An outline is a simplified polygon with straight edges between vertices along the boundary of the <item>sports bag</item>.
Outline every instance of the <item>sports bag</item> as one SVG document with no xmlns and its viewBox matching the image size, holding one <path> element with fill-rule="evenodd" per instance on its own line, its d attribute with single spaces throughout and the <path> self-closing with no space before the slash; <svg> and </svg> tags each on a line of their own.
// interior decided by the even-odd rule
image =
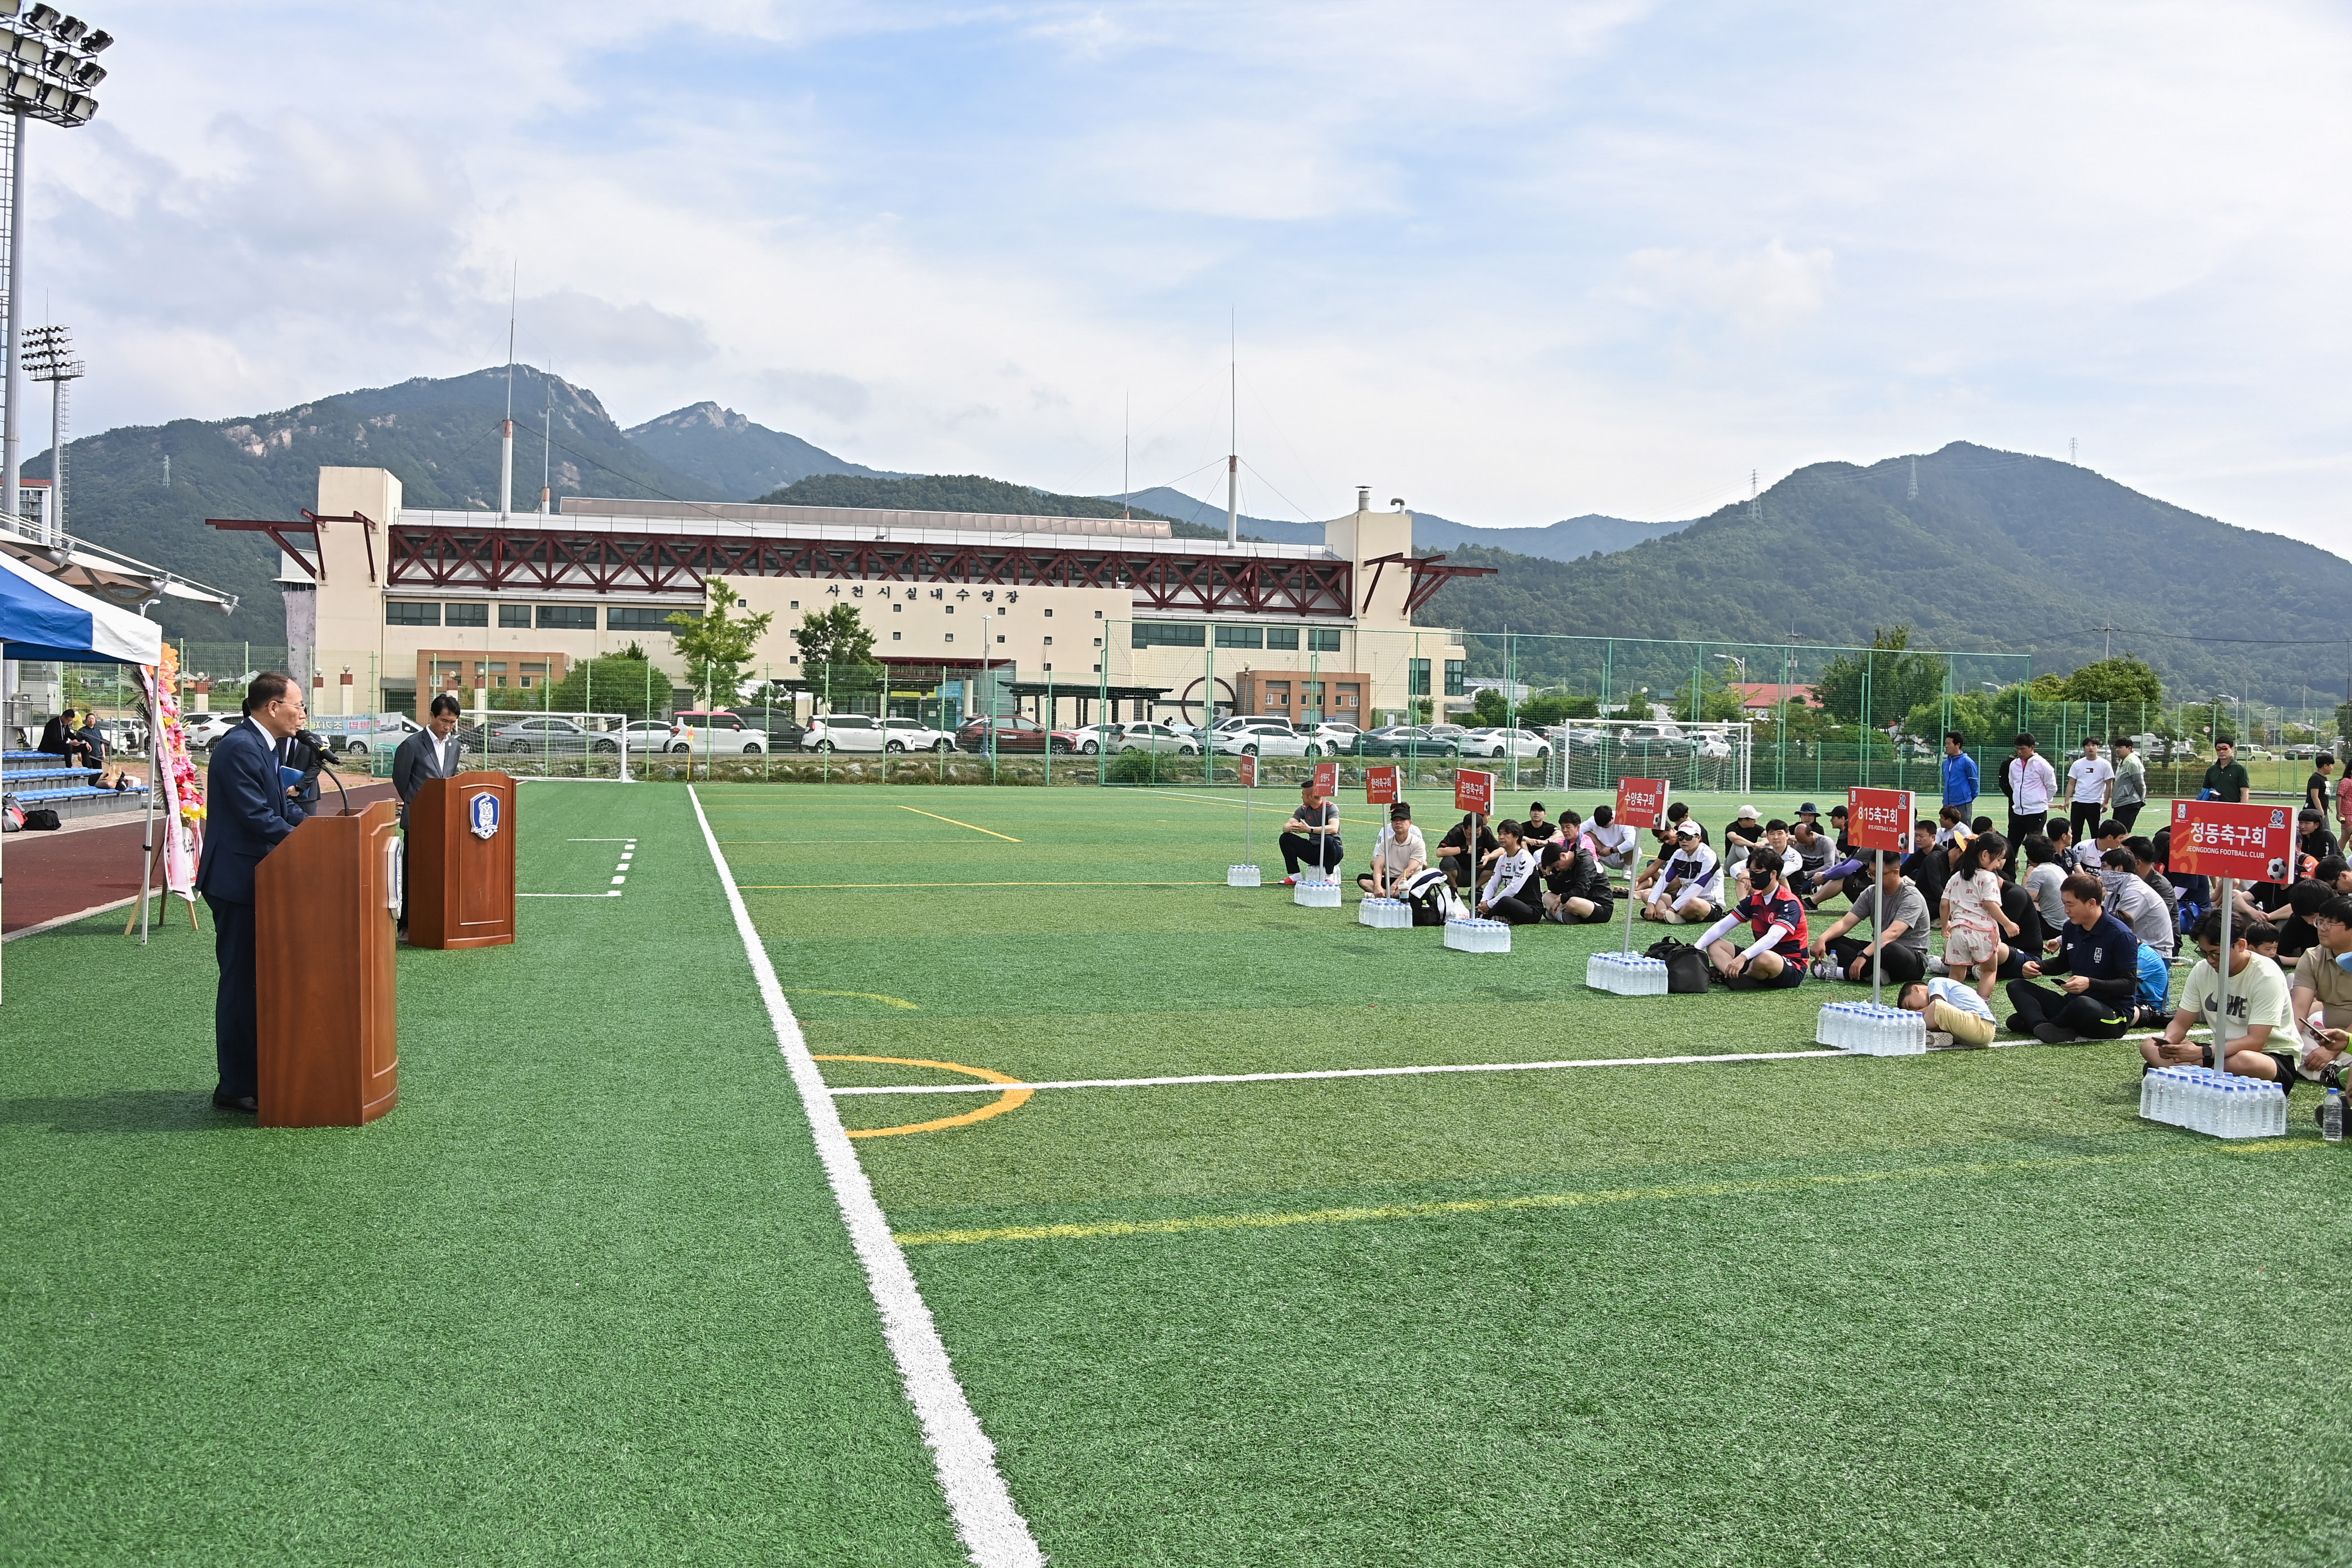
<svg viewBox="0 0 2352 1568">
<path fill-rule="evenodd" d="M 21 831 L 25 825 L 26 813 L 14 795 L 0 795 L 0 833 L 11 833 Z"/>
<path fill-rule="evenodd" d="M 1663 962 L 1666 965 L 1669 994 L 1706 994 L 1710 988 L 1713 973 L 1705 955 L 1700 950 L 1670 937 L 1662 939 L 1646 951 L 1644 956 Z"/>
<path fill-rule="evenodd" d="M 47 808 L 34 808 L 25 812 L 23 825 L 26 830 L 38 831 L 57 831 L 61 826 L 59 816 L 55 810 Z"/>
<path fill-rule="evenodd" d="M 1423 869 L 1398 889 L 1398 896 L 1408 905 L 1413 926 L 1442 927 L 1449 919 L 1458 918 L 1466 911 L 1439 869 Z"/>
</svg>

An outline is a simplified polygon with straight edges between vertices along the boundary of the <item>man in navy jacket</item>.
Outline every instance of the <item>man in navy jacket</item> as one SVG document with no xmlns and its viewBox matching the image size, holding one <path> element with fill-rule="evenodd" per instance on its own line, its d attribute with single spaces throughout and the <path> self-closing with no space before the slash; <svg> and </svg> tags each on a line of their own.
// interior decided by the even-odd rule
<svg viewBox="0 0 2352 1568">
<path fill-rule="evenodd" d="M 281 743 L 307 723 L 307 715 L 299 686 L 286 674 L 267 671 L 251 681 L 243 703 L 244 720 L 215 742 L 211 752 L 206 795 L 206 834 L 194 887 L 204 895 L 215 921 L 219 976 L 215 1014 L 218 1080 L 212 1101 L 216 1108 L 251 1112 L 257 1110 L 257 1016 L 256 966 L 256 870 L 260 861 L 304 819 L 279 775 Z"/>
</svg>

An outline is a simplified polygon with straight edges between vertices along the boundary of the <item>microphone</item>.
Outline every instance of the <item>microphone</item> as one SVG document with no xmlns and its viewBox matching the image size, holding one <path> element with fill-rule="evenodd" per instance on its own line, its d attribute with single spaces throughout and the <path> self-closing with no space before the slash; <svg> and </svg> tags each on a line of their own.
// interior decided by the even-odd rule
<svg viewBox="0 0 2352 1568">
<path fill-rule="evenodd" d="M 330 745 L 319 736 L 306 728 L 298 730 L 293 739 L 310 748 L 317 758 L 319 765 L 337 785 L 341 803 L 341 816 L 352 815 L 347 791 L 336 769 L 335 754 Z"/>
</svg>

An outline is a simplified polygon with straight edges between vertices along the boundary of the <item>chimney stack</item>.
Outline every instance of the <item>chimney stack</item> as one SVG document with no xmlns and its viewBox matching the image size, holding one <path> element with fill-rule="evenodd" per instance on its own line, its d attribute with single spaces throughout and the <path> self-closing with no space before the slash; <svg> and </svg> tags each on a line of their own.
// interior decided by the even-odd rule
<svg viewBox="0 0 2352 1568">
<path fill-rule="evenodd" d="M 1357 510 L 1361 512 L 1370 510 L 1370 486 L 1360 486 L 1358 491 L 1358 505 Z"/>
</svg>

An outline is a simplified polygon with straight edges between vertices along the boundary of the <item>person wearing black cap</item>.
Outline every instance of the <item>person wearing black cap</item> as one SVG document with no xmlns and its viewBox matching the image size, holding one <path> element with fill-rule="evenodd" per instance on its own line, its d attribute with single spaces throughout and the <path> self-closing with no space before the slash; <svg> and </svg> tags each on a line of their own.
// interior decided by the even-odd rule
<svg viewBox="0 0 2352 1568">
<path fill-rule="evenodd" d="M 1323 797 L 1312 779 L 1301 783 L 1302 800 L 1277 840 L 1286 865 L 1286 886 L 1297 884 L 1302 861 L 1312 867 L 1318 875 L 1327 875 L 1343 862 L 1340 824 L 1336 806 Z"/>
<path fill-rule="evenodd" d="M 1541 801 L 1530 803 L 1528 816 L 1520 824 L 1523 840 L 1531 850 L 1538 853 L 1544 846 L 1561 842 L 1561 827 L 1546 817 L 1546 807 Z"/>
<path fill-rule="evenodd" d="M 1498 846 L 1494 833 L 1489 829 L 1482 814 L 1469 814 L 1442 837 L 1438 848 L 1438 862 L 1449 885 L 1466 893 L 1475 886 L 1480 868 Z"/>
<path fill-rule="evenodd" d="M 1389 898 L 1397 896 L 1396 890 L 1427 867 L 1427 849 L 1423 837 L 1412 821 L 1409 804 L 1399 800 L 1390 806 L 1388 825 L 1380 831 L 1374 848 L 1370 870 L 1358 878 L 1359 887 L 1370 897 Z"/>
</svg>

